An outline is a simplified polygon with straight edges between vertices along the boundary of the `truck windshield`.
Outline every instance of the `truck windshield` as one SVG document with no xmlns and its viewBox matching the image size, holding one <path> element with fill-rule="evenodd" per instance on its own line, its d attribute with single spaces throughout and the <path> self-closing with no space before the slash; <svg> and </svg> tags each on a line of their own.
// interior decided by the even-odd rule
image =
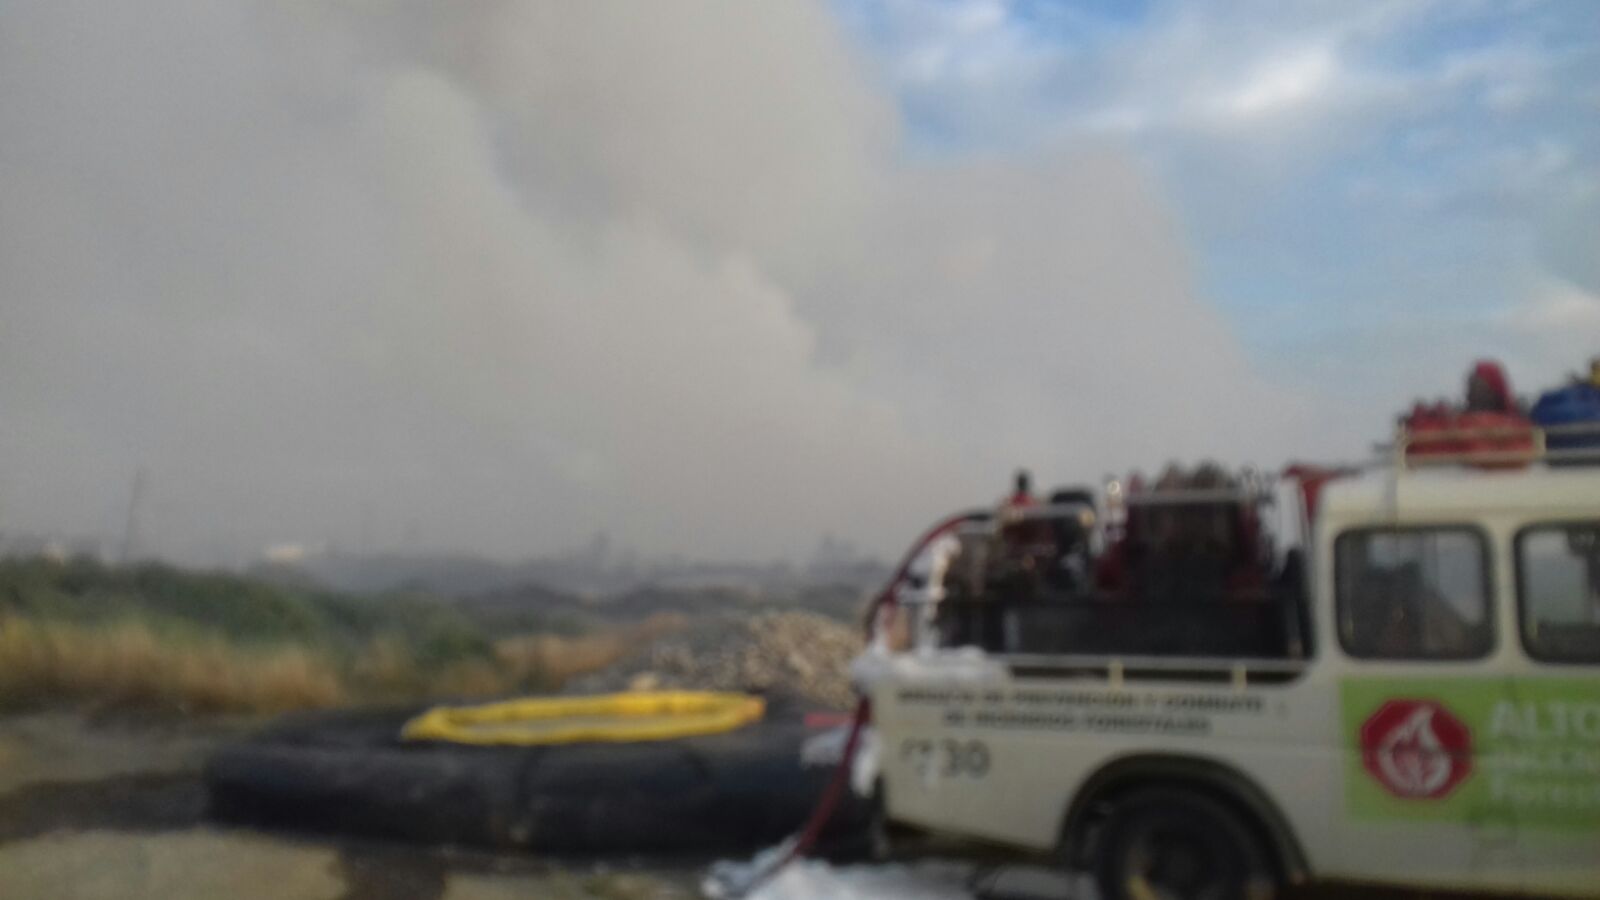
<svg viewBox="0 0 1600 900">
<path fill-rule="evenodd" d="M 1600 522 L 1542 524 L 1526 528 L 1518 535 L 1516 543 L 1521 628 L 1525 648 L 1531 657 L 1551 662 L 1600 663 Z"/>
</svg>

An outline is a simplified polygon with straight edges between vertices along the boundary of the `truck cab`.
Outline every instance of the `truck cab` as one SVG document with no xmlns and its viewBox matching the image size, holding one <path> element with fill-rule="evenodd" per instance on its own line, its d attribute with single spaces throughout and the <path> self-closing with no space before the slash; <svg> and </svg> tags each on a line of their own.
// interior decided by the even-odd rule
<svg viewBox="0 0 1600 900">
<path fill-rule="evenodd" d="M 1402 453 L 1394 464 L 1336 473 L 1302 472 L 1273 486 L 1249 477 L 1215 488 L 1138 492 L 1114 484 L 1088 503 L 967 517 L 929 543 L 943 558 L 909 568 L 885 617 L 932 623 L 880 643 L 859 678 L 870 698 L 879 748 L 877 793 L 889 822 L 1046 853 L 1095 874 L 1104 897 L 1268 896 L 1281 884 L 1312 879 L 1507 893 L 1600 895 L 1600 467 L 1529 462 L 1521 466 L 1413 465 Z M 1043 537 L 1055 515 L 1093 524 L 1085 544 L 1094 579 L 1054 581 Z M 1172 570 L 1139 568 L 1175 529 L 1203 537 L 1209 551 L 1171 556 Z M 1275 498 L 1288 533 L 1271 536 L 1262 525 Z"/>
</svg>

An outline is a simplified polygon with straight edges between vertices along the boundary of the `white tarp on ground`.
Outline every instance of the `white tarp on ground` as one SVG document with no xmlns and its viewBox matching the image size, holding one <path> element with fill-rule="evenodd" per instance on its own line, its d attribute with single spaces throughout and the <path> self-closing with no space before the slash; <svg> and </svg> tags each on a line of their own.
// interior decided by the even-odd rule
<svg viewBox="0 0 1600 900">
<path fill-rule="evenodd" d="M 964 878 L 952 878 L 950 873 L 928 872 L 925 866 L 909 867 L 895 865 L 834 867 L 820 861 L 804 860 L 793 864 L 748 896 L 745 900 L 970 900 L 974 895 L 967 890 Z"/>
<path fill-rule="evenodd" d="M 760 853 L 748 863 L 720 862 L 714 865 L 703 886 L 704 894 L 714 900 L 741 897 L 745 900 L 970 900 L 974 896 L 967 887 L 974 868 L 965 864 L 933 861 L 907 865 L 894 864 L 834 866 L 818 860 L 806 859 L 795 860 L 747 895 L 740 891 L 777 859 L 782 847 Z"/>
<path fill-rule="evenodd" d="M 1032 900 L 1093 900 L 1096 894 L 1086 877 L 1027 867 L 1008 867 L 990 871 L 969 863 L 937 859 L 909 863 L 832 865 L 816 859 L 797 859 L 746 894 L 758 874 L 767 870 L 787 849 L 787 843 L 764 851 L 747 862 L 719 862 L 713 865 L 701 888 L 711 900 L 910 900 L 974 900 L 980 893 Z"/>
</svg>

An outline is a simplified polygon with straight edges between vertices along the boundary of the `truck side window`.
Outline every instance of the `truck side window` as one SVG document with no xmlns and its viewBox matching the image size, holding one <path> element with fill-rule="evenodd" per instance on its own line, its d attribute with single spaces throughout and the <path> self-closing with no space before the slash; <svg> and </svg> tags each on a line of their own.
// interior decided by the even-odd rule
<svg viewBox="0 0 1600 900">
<path fill-rule="evenodd" d="M 1494 645 L 1485 540 L 1478 531 L 1463 527 L 1366 529 L 1341 533 L 1335 544 L 1336 601 L 1341 644 L 1350 655 L 1361 658 L 1408 660 L 1472 659 L 1486 655 Z"/>
<path fill-rule="evenodd" d="M 1600 663 L 1600 522 L 1539 524 L 1522 530 L 1515 541 L 1522 642 L 1529 656 L 1544 661 L 1564 663 Z"/>
</svg>

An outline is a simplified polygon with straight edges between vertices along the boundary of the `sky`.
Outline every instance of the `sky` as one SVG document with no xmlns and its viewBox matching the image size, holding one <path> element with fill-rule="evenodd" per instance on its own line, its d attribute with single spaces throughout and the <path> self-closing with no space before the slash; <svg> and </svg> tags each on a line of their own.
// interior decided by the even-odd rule
<svg viewBox="0 0 1600 900">
<path fill-rule="evenodd" d="M 1600 348 L 1600 19 L 1585 2 L 1054 3 L 880 0 L 594 4 L 151 0 L 141 5 L 24 0 L 0 6 L 0 503 L 0 531 L 120 535 L 134 473 L 144 471 L 140 549 L 189 562 L 235 564 L 281 542 L 522 557 L 573 546 L 598 529 L 645 554 L 804 559 L 826 531 L 887 555 L 939 514 L 995 499 L 1019 465 L 1050 485 L 1206 457 L 1270 467 L 1294 458 L 1347 459 L 1365 452 L 1413 397 L 1453 393 L 1475 357 L 1500 357 L 1523 393 L 1549 386 Z"/>
<path fill-rule="evenodd" d="M 1450 353 L 1500 355 L 1535 386 L 1600 350 L 1600 235 L 1600 16 L 1591 2 L 1397 0 L 1393 2 L 1034 2 L 847 0 L 836 8 L 869 45 L 922 149 L 937 154 L 996 152 L 1098 139 L 1115 143 L 1149 172 L 1181 221 L 1195 259 L 1196 290 L 1223 313 L 1255 363 L 1295 385 L 1317 384 L 1331 374 L 1360 397 L 1401 380 L 1419 390 L 1453 388 L 1459 367 L 1415 348 L 1447 331 Z M 1379 365 L 1347 366 L 1355 347 L 1380 353 Z M 1561 330 L 1575 339 L 1548 343 Z"/>
</svg>

